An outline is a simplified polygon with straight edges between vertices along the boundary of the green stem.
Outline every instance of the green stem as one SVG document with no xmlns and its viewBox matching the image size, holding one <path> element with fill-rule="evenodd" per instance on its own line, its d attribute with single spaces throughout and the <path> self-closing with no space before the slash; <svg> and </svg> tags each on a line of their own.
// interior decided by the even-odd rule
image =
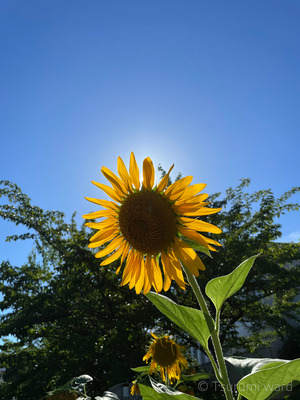
<svg viewBox="0 0 300 400">
<path fill-rule="evenodd" d="M 210 330 L 212 342 L 215 350 L 215 353 L 219 367 L 219 374 L 216 376 L 222 386 L 227 400 L 234 400 L 234 399 L 224 359 L 222 349 L 219 338 L 218 331 L 216 326 L 212 329 L 210 328 L 211 324 L 211 317 L 208 309 L 203 295 L 194 275 L 192 275 L 188 268 L 182 265 L 185 272 L 190 285 L 192 288 L 197 300 L 200 307 L 203 312 Z"/>
</svg>

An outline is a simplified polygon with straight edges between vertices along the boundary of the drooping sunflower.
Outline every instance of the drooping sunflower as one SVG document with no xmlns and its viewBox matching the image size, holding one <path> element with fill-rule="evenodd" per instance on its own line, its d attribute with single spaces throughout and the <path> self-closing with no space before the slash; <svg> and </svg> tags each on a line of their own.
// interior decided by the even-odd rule
<svg viewBox="0 0 300 400">
<path fill-rule="evenodd" d="M 181 352 L 183 346 L 179 346 L 176 342 L 167 335 L 165 335 L 162 337 L 158 337 L 152 333 L 151 333 L 155 340 L 150 344 L 147 354 L 143 357 L 143 361 L 148 362 L 151 357 L 151 366 L 148 374 L 159 371 L 162 378 L 166 383 L 168 379 L 172 384 L 175 380 L 179 380 L 181 377 L 181 370 L 187 367 L 187 361 Z"/>
<path fill-rule="evenodd" d="M 134 286 L 137 294 L 143 291 L 146 295 L 153 285 L 156 292 L 167 291 L 173 279 L 184 291 L 185 285 L 181 263 L 185 265 L 196 278 L 201 270 L 205 270 L 205 266 L 194 250 L 182 238 L 186 238 L 198 243 L 210 250 L 215 251 L 214 245 L 220 245 L 218 242 L 199 233 L 200 232 L 221 233 L 219 228 L 198 218 L 199 216 L 212 214 L 218 212 L 220 208 L 207 208 L 205 200 L 209 194 L 199 194 L 207 185 L 202 183 L 191 185 L 193 176 L 188 176 L 176 181 L 168 187 L 169 175 L 175 164 L 169 170 L 159 183 L 155 185 L 155 173 L 152 161 L 148 156 L 143 162 L 143 178 L 141 183 L 139 170 L 134 154 L 131 152 L 129 172 L 122 159 L 118 157 L 118 169 L 119 177 L 107 168 L 102 166 L 101 171 L 113 187 L 92 181 L 92 183 L 105 192 L 112 200 L 105 200 L 85 197 L 91 202 L 100 205 L 104 209 L 82 216 L 86 219 L 95 219 L 102 218 L 101 222 L 87 222 L 87 226 L 98 231 L 91 237 L 89 247 L 94 248 L 100 247 L 109 242 L 107 246 L 95 254 L 96 259 L 110 255 L 99 265 L 107 265 L 120 258 L 121 262 L 117 274 L 126 258 L 121 285 L 129 284 L 131 290 Z M 162 271 L 160 266 L 161 259 Z M 164 281 L 162 274 L 163 269 Z"/>
<path fill-rule="evenodd" d="M 135 395 L 139 395 L 141 394 L 137 380 L 134 380 L 132 383 L 132 384 L 130 392 L 132 396 Z"/>
</svg>

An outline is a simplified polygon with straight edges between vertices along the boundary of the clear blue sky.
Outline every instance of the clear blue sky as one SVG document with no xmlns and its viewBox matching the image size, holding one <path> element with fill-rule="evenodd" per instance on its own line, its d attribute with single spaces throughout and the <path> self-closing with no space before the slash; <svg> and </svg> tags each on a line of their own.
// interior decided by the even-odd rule
<svg viewBox="0 0 300 400">
<path fill-rule="evenodd" d="M 139 164 L 146 155 L 167 168 L 175 162 L 175 174 L 194 175 L 195 182 L 206 182 L 208 193 L 218 192 L 237 185 L 242 177 L 252 179 L 251 190 L 272 188 L 277 196 L 294 186 L 299 186 L 300 111 L 300 0 L 88 0 L 0 0 L 0 124 L 1 142 L 0 179 L 15 181 L 32 199 L 33 203 L 45 209 L 64 211 L 68 217 L 77 210 L 79 222 L 81 214 L 94 210 L 83 196 L 97 197 L 101 192 L 90 183 L 91 179 L 106 182 L 99 171 L 104 164 L 115 172 L 118 154 L 128 163 L 130 151 L 135 151 Z M 4 244 L 5 235 L 18 232 L 14 226 L 0 221 L 0 256 L 16 262 L 23 256 L 24 245 Z M 284 239 L 297 241 L 300 236 L 299 215 L 294 213 L 282 219 Z"/>
</svg>

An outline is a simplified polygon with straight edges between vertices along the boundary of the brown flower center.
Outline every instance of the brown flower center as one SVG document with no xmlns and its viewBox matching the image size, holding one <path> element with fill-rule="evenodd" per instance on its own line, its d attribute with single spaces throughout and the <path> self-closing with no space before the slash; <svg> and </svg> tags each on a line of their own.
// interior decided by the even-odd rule
<svg viewBox="0 0 300 400">
<path fill-rule="evenodd" d="M 121 206 L 119 216 L 119 224 L 122 234 L 128 243 L 135 249 L 145 254 L 150 254 L 154 255 L 164 250 L 175 236 L 177 231 L 176 226 L 176 216 L 169 202 L 158 194 L 152 191 L 141 191 L 129 195 L 124 201 Z"/>
<path fill-rule="evenodd" d="M 165 337 L 159 339 L 154 343 L 153 344 L 152 355 L 152 359 L 159 365 L 164 368 L 171 366 L 174 362 L 178 360 L 179 352 L 180 351 L 178 345 L 169 339 Z"/>
</svg>

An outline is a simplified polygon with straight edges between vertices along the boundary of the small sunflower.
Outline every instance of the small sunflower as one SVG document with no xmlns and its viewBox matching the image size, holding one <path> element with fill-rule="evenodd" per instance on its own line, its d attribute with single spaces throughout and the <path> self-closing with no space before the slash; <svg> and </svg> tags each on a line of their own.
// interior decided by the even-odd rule
<svg viewBox="0 0 300 400">
<path fill-rule="evenodd" d="M 93 219 L 104 218 L 99 222 L 87 222 L 87 226 L 98 231 L 91 237 L 89 247 L 96 248 L 110 242 L 107 246 L 96 253 L 95 257 L 100 258 L 109 255 L 100 265 L 108 265 L 121 257 L 121 264 L 117 271 L 119 272 L 123 263 L 126 259 L 121 285 L 129 284 L 130 289 L 135 288 L 137 294 L 143 290 L 144 294 L 148 293 L 153 285 L 156 292 L 167 291 L 173 279 L 184 291 L 185 287 L 181 264 L 182 262 L 196 278 L 201 270 L 205 270 L 204 264 L 193 249 L 181 237 L 185 237 L 204 246 L 210 250 L 215 251 L 214 245 L 221 245 L 217 242 L 198 233 L 202 232 L 221 233 L 221 229 L 196 217 L 212 214 L 222 210 L 218 208 L 207 208 L 205 200 L 209 194 L 199 194 L 207 185 L 202 183 L 191 185 L 192 176 L 188 176 L 176 181 L 168 187 L 169 176 L 174 164 L 160 182 L 154 186 L 155 180 L 155 174 L 153 164 L 148 156 L 143 162 L 143 179 L 140 183 L 140 175 L 134 154 L 132 152 L 130 158 L 129 173 L 122 159 L 118 157 L 118 169 L 119 177 L 107 168 L 102 166 L 101 171 L 113 187 L 92 181 L 92 183 L 105 192 L 112 200 L 106 200 L 91 198 L 85 198 L 89 201 L 101 206 L 102 210 L 83 215 L 84 219 Z M 163 280 L 159 259 L 161 262 L 164 278 Z"/>
<path fill-rule="evenodd" d="M 141 394 L 137 380 L 134 380 L 132 383 L 131 389 L 130 391 L 131 395 L 139 395 Z"/>
<path fill-rule="evenodd" d="M 152 333 L 151 333 L 155 340 L 151 344 L 147 353 L 142 360 L 148 362 L 151 357 L 151 366 L 149 372 L 150 375 L 155 371 L 159 370 L 161 377 L 166 383 L 168 378 L 171 384 L 175 380 L 179 380 L 181 376 L 181 370 L 187 367 L 187 361 L 181 352 L 182 346 L 179 346 L 172 338 L 171 340 L 167 334 L 162 337 L 158 337 Z"/>
</svg>

